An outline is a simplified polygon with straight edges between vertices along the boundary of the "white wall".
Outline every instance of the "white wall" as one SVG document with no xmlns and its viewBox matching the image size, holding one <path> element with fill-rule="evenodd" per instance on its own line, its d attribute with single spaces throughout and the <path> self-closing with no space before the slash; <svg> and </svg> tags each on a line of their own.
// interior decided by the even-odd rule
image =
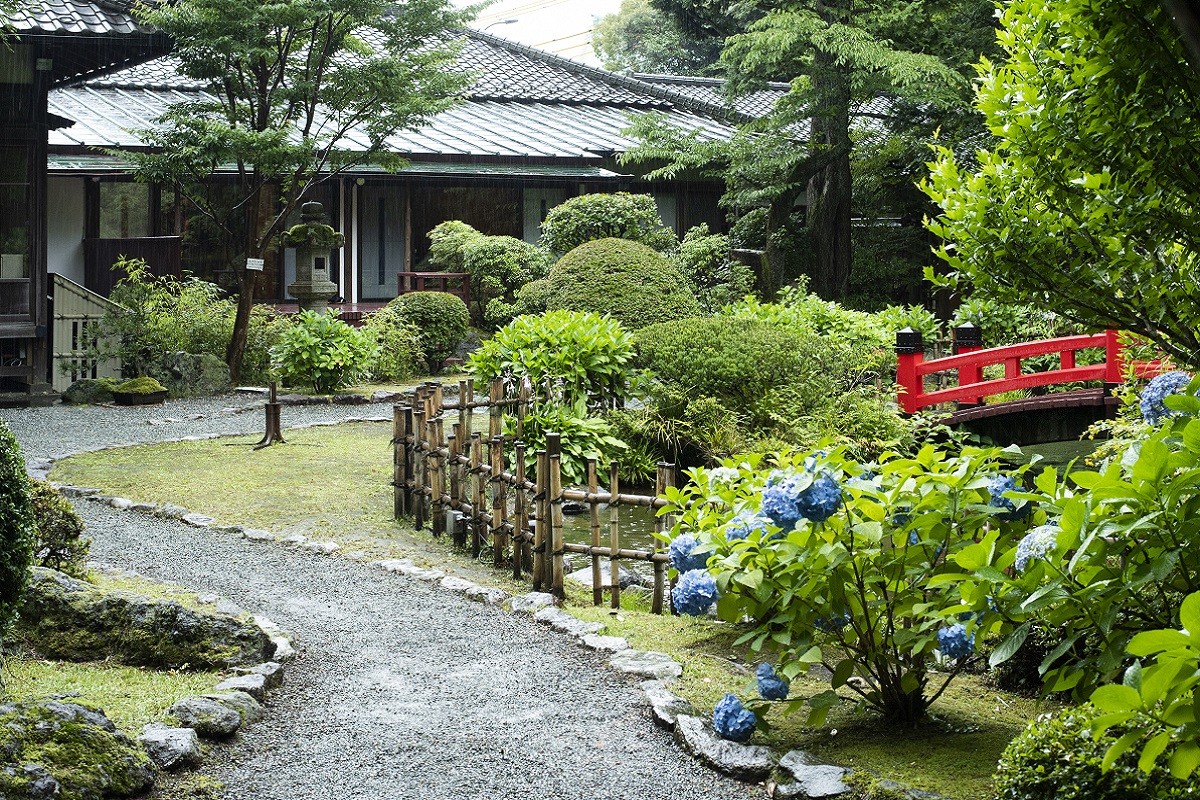
<svg viewBox="0 0 1200 800">
<path fill-rule="evenodd" d="M 48 267 L 50 272 L 57 273 L 80 285 L 84 284 L 85 268 L 83 242 L 85 227 L 85 178 L 51 175 L 47 181 L 48 234 Z"/>
</svg>

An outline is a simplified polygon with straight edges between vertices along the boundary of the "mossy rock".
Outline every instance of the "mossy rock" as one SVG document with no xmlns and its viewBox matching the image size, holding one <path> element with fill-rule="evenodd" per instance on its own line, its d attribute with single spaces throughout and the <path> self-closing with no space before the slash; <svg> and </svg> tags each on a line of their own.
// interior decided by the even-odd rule
<svg viewBox="0 0 1200 800">
<path fill-rule="evenodd" d="M 70 404 L 84 404 L 105 403 L 113 401 L 113 390 L 119 382 L 112 378 L 89 379 L 76 380 L 64 391 L 61 398 L 63 403 Z"/>
<path fill-rule="evenodd" d="M 102 712 L 79 704 L 55 701 L 36 702 L 0 705 L 0 755 L 4 764 L 0 769 L 0 797 L 39 800 L 95 800 L 130 797 L 145 792 L 155 781 L 155 770 L 143 749 L 118 730 Z"/>
<path fill-rule="evenodd" d="M 249 617 L 190 609 L 175 600 L 152 598 L 126 591 L 108 591 L 52 570 L 33 568 L 15 631 L 32 649 L 46 657 L 74 661 L 113 660 L 127 665 L 166 668 L 190 667 L 220 669 L 258 664 L 267 660 L 274 648 L 269 638 Z"/>
<path fill-rule="evenodd" d="M 652 324 L 700 316 L 703 311 L 686 278 L 675 264 L 651 248 L 635 242 L 609 238 L 585 243 L 566 254 L 554 266 L 549 274 L 545 305 L 547 310 L 589 311 L 612 316 L 628 329 L 635 330 Z"/>
<path fill-rule="evenodd" d="M 153 378 L 145 376 L 127 380 L 114 386 L 112 390 L 114 393 L 135 394 L 152 394 L 168 390 L 167 388 L 158 381 Z"/>
<path fill-rule="evenodd" d="M 194 354 L 178 351 L 163 354 L 140 365 L 142 371 L 162 384 L 173 398 L 205 396 L 227 392 L 232 386 L 228 366 L 219 358 L 210 354 Z"/>
</svg>

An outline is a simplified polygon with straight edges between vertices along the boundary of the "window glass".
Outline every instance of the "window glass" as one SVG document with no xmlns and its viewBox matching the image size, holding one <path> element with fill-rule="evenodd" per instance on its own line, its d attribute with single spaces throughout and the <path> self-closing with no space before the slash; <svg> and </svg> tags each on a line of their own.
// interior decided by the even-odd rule
<svg viewBox="0 0 1200 800">
<path fill-rule="evenodd" d="M 104 182 L 100 186 L 100 215 L 99 238 L 137 238 L 151 235 L 149 197 L 149 186 L 145 184 Z"/>
</svg>

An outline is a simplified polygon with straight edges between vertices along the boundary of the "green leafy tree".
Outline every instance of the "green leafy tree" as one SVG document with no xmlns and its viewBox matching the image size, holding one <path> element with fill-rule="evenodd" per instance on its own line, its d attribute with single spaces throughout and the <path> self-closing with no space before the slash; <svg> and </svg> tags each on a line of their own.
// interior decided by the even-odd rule
<svg viewBox="0 0 1200 800">
<path fill-rule="evenodd" d="M 618 12 L 604 17 L 596 24 L 593 36 L 593 48 L 606 69 L 619 72 L 659 73 L 689 75 L 703 74 L 711 69 L 718 51 L 708 47 L 707 56 L 688 47 L 688 35 L 671 16 L 655 8 L 650 0 L 623 0 Z"/>
<path fill-rule="evenodd" d="M 235 384 L 238 380 L 258 273 L 245 269 L 244 257 L 265 257 L 312 185 L 357 163 L 374 162 L 394 166 L 401 162 L 386 152 L 386 139 L 397 131 L 416 126 L 453 104 L 470 77 L 451 69 L 456 47 L 447 31 L 465 21 L 465 13 L 451 10 L 445 0 L 282 0 L 270 4 L 246 0 L 185 0 L 142 7 L 144 19 L 173 38 L 179 73 L 209 88 L 208 94 L 175 104 L 161 117 L 159 127 L 141 134 L 149 150 L 122 154 L 134 162 L 137 178 L 173 187 L 230 241 L 241 240 L 234 269 L 240 286 L 237 317 L 226 355 Z M 232 181 L 213 181 L 214 175 L 232 170 Z M 346 136 L 355 131 L 355 145 Z"/>
<path fill-rule="evenodd" d="M 1096 3 L 1078 0 L 1050 4 L 1018 0 L 1004 6 L 1000 39 L 1005 58 L 1002 62 L 983 61 L 977 104 L 998 142 L 990 149 L 969 157 L 941 148 L 926 189 L 941 211 L 930 227 L 946 241 L 941 253 L 952 271 L 946 282 L 998 299 L 1049 307 L 1087 326 L 1127 329 L 1151 340 L 1184 364 L 1200 365 L 1200 334 L 1193 311 L 1200 299 L 1195 276 L 1200 263 L 1200 153 L 1192 134 L 1200 124 L 1200 73 L 1188 63 L 1188 52 L 1159 0 Z"/>
</svg>

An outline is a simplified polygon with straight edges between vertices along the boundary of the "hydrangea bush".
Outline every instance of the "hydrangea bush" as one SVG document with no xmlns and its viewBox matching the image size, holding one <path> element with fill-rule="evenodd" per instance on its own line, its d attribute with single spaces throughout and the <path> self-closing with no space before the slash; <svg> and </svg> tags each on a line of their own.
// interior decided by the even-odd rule
<svg viewBox="0 0 1200 800">
<path fill-rule="evenodd" d="M 1151 425 L 1156 425 L 1166 418 L 1171 416 L 1175 413 L 1165 405 L 1165 400 L 1167 396 L 1181 392 L 1188 386 L 1192 379 L 1188 373 L 1180 371 L 1172 371 L 1157 376 L 1151 380 L 1143 390 L 1139 399 L 1139 407 L 1145 421 Z"/>
<path fill-rule="evenodd" d="M 962 573 L 990 562 L 992 552 L 1013 548 L 1033 522 L 1044 521 L 1044 512 L 1028 503 L 1031 497 L 1016 489 L 1024 478 L 1024 468 L 1013 475 L 1013 489 L 1001 494 L 1016 504 L 1031 505 L 1026 519 L 1011 519 L 1007 507 L 993 505 L 989 486 L 1000 471 L 999 450 L 969 449 L 953 457 L 928 445 L 911 459 L 887 453 L 873 466 L 849 461 L 840 450 L 723 464 L 718 470 L 692 469 L 689 483 L 666 493 L 678 522 L 672 536 L 693 536 L 714 551 L 706 564 L 718 592 L 718 616 L 730 622 L 752 621 L 741 641 L 773 656 L 781 680 L 789 681 L 819 663 L 832 674 L 832 689 L 813 698 L 786 701 L 788 711 L 807 703 L 814 723 L 840 700 L 834 690 L 845 689 L 857 694 L 863 704 L 898 722 L 919 720 L 971 656 L 974 645 L 1001 622 L 1000 613 L 987 602 L 989 583 Z M 949 670 L 935 678 L 932 673 L 939 650 Z"/>
</svg>

